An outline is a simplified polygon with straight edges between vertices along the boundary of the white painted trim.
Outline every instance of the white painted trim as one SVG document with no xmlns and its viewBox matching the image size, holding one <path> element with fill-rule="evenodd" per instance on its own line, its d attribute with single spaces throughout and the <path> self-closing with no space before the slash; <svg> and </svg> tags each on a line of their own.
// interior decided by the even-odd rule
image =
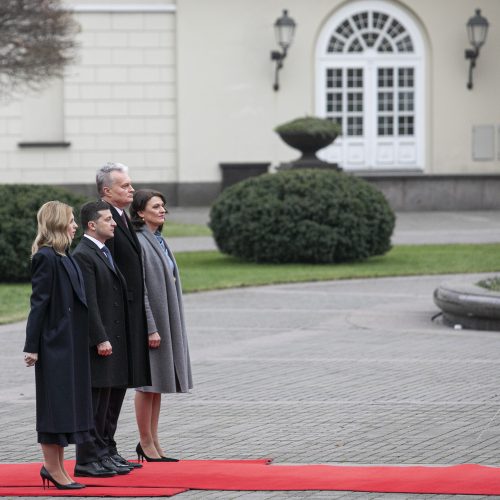
<svg viewBox="0 0 500 500">
<path fill-rule="evenodd" d="M 110 13 L 114 12 L 125 13 L 144 13 L 142 12 L 150 13 L 154 12 L 165 13 L 174 13 L 178 10 L 176 5 L 142 4 L 77 4 L 73 6 L 68 6 L 69 10 L 76 12 L 89 13 L 99 13 L 106 12 Z"/>
</svg>

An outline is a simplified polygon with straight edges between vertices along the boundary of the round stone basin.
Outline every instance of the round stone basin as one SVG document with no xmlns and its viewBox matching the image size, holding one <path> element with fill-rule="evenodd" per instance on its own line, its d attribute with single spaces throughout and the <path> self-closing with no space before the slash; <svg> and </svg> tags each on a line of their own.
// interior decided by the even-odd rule
<svg viewBox="0 0 500 500">
<path fill-rule="evenodd" d="M 450 326 L 460 325 L 462 328 L 480 330 L 485 330 L 500 331 L 500 292 L 493 291 L 465 282 L 445 282 L 438 287 L 434 292 L 434 301 L 438 307 L 442 310 L 444 323 Z"/>
</svg>

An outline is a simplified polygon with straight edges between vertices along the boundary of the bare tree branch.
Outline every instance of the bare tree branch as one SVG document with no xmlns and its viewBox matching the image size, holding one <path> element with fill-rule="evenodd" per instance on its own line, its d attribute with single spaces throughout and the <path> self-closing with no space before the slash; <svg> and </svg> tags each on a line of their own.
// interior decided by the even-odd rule
<svg viewBox="0 0 500 500">
<path fill-rule="evenodd" d="M 62 9 L 61 0 L 0 0 L 0 94 L 7 94 L 20 87 L 39 88 L 45 81 L 63 75 L 64 67 L 74 59 L 76 46 L 73 38 L 80 30 L 78 23 L 74 20 L 70 12 Z"/>
</svg>

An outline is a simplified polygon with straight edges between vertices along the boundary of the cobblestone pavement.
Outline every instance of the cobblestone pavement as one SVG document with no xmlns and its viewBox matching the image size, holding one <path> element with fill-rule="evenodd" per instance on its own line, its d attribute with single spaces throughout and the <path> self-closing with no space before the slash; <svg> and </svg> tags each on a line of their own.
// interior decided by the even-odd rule
<svg viewBox="0 0 500 500">
<path fill-rule="evenodd" d="M 448 276 L 435 276 L 328 282 L 261 287 L 190 294 L 185 297 L 195 385 L 191 395 L 166 396 L 162 412 L 160 435 L 169 455 L 187 459 L 240 459 L 270 457 L 277 463 L 432 464 L 474 463 L 500 465 L 500 441 L 499 333 L 450 329 L 430 320 L 437 310 L 432 300 L 433 289 Z M 34 429 L 34 371 L 22 366 L 23 324 L 0 326 L 0 373 L 3 381 L 0 393 L 0 441 L 1 461 L 39 461 L 41 456 Z M 358 499 L 475 499 L 479 496 L 422 495 L 338 492 L 215 492 L 191 491 L 179 495 L 179 500 Z M 117 436 L 122 453 L 132 458 L 137 439 L 131 392 L 125 402 Z M 70 446 L 67 457 L 75 456 Z"/>
</svg>

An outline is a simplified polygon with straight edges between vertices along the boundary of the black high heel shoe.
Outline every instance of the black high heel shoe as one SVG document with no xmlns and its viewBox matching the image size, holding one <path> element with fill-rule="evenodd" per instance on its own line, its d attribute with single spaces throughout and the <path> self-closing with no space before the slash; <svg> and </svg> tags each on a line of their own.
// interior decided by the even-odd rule
<svg viewBox="0 0 500 500">
<path fill-rule="evenodd" d="M 63 490 L 69 490 L 86 488 L 84 484 L 74 482 L 67 484 L 62 484 L 57 482 L 46 469 L 43 465 L 40 471 L 40 475 L 42 479 L 43 489 L 45 489 L 47 483 L 47 488 L 51 487 L 50 486 L 50 482 L 52 482 L 54 486 L 58 489 Z"/>
<path fill-rule="evenodd" d="M 171 458 L 163 456 L 161 456 L 161 460 L 165 462 L 178 462 L 179 460 L 180 459 Z"/>
<path fill-rule="evenodd" d="M 142 462 L 145 460 L 148 462 L 165 462 L 164 458 L 153 458 L 149 457 L 145 454 L 143 450 L 140 442 L 139 441 L 136 448 L 136 452 L 138 457 L 138 461 Z"/>
</svg>

